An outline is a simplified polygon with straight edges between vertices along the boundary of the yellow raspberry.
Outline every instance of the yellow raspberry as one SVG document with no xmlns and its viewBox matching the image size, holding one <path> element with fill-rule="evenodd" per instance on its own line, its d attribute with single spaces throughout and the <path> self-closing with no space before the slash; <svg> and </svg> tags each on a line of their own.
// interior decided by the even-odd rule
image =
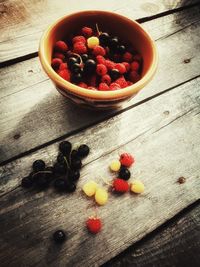
<svg viewBox="0 0 200 267">
<path fill-rule="evenodd" d="M 140 181 L 138 180 L 136 180 L 132 182 L 131 185 L 130 190 L 135 193 L 139 193 L 137 194 L 142 193 L 143 193 L 145 188 L 144 189 L 144 184 Z"/>
<path fill-rule="evenodd" d="M 99 45 L 99 39 L 97 37 L 93 36 L 87 39 L 87 46 L 91 49 L 92 49 L 96 46 Z"/>
<path fill-rule="evenodd" d="M 120 170 L 121 164 L 119 160 L 115 160 L 111 162 L 110 167 L 111 171 L 112 171 L 116 172 Z"/>
<path fill-rule="evenodd" d="M 105 189 L 101 188 L 98 188 L 95 194 L 95 201 L 100 205 L 105 205 L 108 200 L 108 193 Z"/>
<path fill-rule="evenodd" d="M 97 185 L 98 186 L 96 182 L 92 181 L 87 182 L 85 185 L 84 185 L 82 189 L 87 196 L 90 197 L 94 195 L 95 195 L 97 189 Z"/>
</svg>

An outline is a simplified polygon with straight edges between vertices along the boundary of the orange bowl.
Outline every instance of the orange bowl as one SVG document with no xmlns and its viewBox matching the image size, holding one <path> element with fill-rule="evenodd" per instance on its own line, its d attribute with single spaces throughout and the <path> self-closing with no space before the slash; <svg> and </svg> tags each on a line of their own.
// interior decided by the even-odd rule
<svg viewBox="0 0 200 267">
<path fill-rule="evenodd" d="M 157 68 L 158 60 L 158 53 L 154 42 L 148 34 L 138 22 L 137 22 L 115 13 L 104 11 L 84 11 L 68 15 L 63 17 L 48 27 L 41 38 L 39 48 L 39 57 L 44 70 L 53 82 L 60 93 L 74 102 L 85 107 L 91 107 L 97 109 L 102 109 L 117 108 L 123 104 L 127 100 L 136 95 L 153 77 Z M 84 26 L 91 26 L 93 29 L 97 23 L 100 30 L 109 32 L 110 34 L 118 36 L 123 40 L 130 43 L 142 56 L 143 60 L 143 66 L 140 80 L 134 84 L 127 87 L 126 88 L 113 91 L 95 91 L 83 88 L 69 82 L 60 77 L 51 67 L 51 63 L 53 48 L 56 41 L 64 39 L 68 36 L 77 32 Z"/>
</svg>

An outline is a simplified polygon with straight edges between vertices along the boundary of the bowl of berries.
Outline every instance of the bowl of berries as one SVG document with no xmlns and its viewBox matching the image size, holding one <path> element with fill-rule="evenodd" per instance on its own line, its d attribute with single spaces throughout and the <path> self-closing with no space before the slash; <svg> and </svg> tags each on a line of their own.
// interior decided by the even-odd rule
<svg viewBox="0 0 200 267">
<path fill-rule="evenodd" d="M 39 50 L 39 57 L 42 65 L 45 71 L 61 94 L 80 106 L 98 109 L 103 109 L 118 108 L 126 101 L 133 97 L 142 89 L 147 85 L 154 75 L 157 68 L 158 58 L 157 50 L 154 42 L 145 30 L 137 22 L 115 13 L 104 11 L 84 11 L 68 15 L 60 19 L 51 25 L 44 33 L 40 41 Z"/>
</svg>

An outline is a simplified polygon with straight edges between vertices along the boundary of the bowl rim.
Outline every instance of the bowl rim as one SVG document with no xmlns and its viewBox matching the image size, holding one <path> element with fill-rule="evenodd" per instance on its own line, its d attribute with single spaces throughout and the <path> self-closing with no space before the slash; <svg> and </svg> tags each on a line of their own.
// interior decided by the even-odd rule
<svg viewBox="0 0 200 267">
<path fill-rule="evenodd" d="M 109 11 L 91 10 L 82 11 L 71 13 L 62 17 L 58 19 L 47 28 L 42 35 L 40 39 L 39 46 L 39 53 L 38 51 L 40 61 L 43 68 L 51 80 L 57 85 L 67 91 L 73 94 L 91 99 L 107 100 L 123 98 L 128 97 L 135 94 L 141 90 L 153 77 L 157 69 L 158 63 L 158 53 L 157 48 L 154 41 L 142 26 L 136 21 L 114 12 Z M 120 89 L 111 91 L 107 91 L 91 90 L 84 88 L 78 86 L 72 83 L 67 81 L 62 78 L 56 73 L 48 62 L 45 56 L 45 45 L 49 36 L 51 32 L 57 25 L 71 16 L 78 15 L 86 14 L 86 13 L 102 14 L 106 13 L 113 16 L 113 15 L 131 23 L 136 25 L 146 37 L 152 47 L 153 55 L 152 63 L 146 74 L 136 83 L 125 88 Z"/>
</svg>

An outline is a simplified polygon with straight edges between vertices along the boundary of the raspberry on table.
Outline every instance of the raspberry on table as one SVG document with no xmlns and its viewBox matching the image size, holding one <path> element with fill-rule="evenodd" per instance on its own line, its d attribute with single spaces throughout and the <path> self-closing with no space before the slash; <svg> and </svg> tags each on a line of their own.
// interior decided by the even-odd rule
<svg viewBox="0 0 200 267">
<path fill-rule="evenodd" d="M 101 220 L 98 218 L 91 217 L 93 218 L 88 218 L 88 220 L 86 222 L 86 226 L 89 232 L 93 234 L 96 234 L 101 231 L 102 225 Z"/>
<path fill-rule="evenodd" d="M 88 37 L 92 36 L 93 32 L 92 28 L 88 27 L 83 27 L 82 29 L 82 33 L 85 37 L 89 38 Z"/>
<path fill-rule="evenodd" d="M 101 64 L 97 64 L 96 73 L 101 76 L 105 75 L 107 72 L 107 67 L 105 65 Z"/>
<path fill-rule="evenodd" d="M 123 60 L 126 62 L 130 62 L 129 63 L 133 61 L 133 55 L 129 52 L 125 52 L 123 56 Z"/>
<path fill-rule="evenodd" d="M 118 64 L 115 64 L 115 69 L 118 69 L 120 73 L 120 74 L 124 74 L 126 71 L 126 66 L 125 68 L 124 64 L 120 63 L 116 63 Z"/>
<path fill-rule="evenodd" d="M 112 185 L 114 190 L 114 191 L 120 193 L 124 193 L 128 191 L 129 190 L 129 186 L 128 182 L 122 179 L 118 178 L 116 180 L 115 178 Z"/>
<path fill-rule="evenodd" d="M 73 51 L 78 54 L 85 54 L 87 52 L 87 48 L 84 43 L 80 42 L 75 42 L 77 43 L 74 43 L 73 47 Z"/>
<path fill-rule="evenodd" d="M 62 59 L 58 58 L 53 58 L 51 62 L 51 65 L 53 69 L 58 69 L 61 63 L 63 63 Z"/>
<path fill-rule="evenodd" d="M 106 74 L 101 77 L 101 81 L 102 83 L 106 83 L 106 84 L 110 85 L 111 81 L 111 77 L 107 74 Z"/>
<path fill-rule="evenodd" d="M 96 62 L 100 64 L 104 64 L 105 66 L 105 58 L 103 56 L 99 55 L 97 55 L 96 58 Z"/>
<path fill-rule="evenodd" d="M 72 40 L 72 42 L 73 44 L 77 42 L 82 42 L 80 43 L 86 44 L 86 38 L 83 36 L 75 36 Z"/>
<path fill-rule="evenodd" d="M 96 56 L 101 55 L 101 56 L 105 56 L 106 52 L 104 48 L 102 46 L 98 45 L 96 45 L 93 49 L 92 53 Z"/>
<path fill-rule="evenodd" d="M 131 70 L 138 72 L 137 71 L 139 70 L 140 66 L 139 62 L 137 61 L 133 61 L 131 64 Z"/>
<path fill-rule="evenodd" d="M 109 91 L 110 89 L 108 85 L 109 84 L 104 83 L 100 83 L 98 89 L 101 91 Z"/>
<path fill-rule="evenodd" d="M 66 43 L 63 41 L 57 41 L 55 44 L 54 48 L 56 52 L 59 52 L 64 53 L 68 51 L 68 47 Z"/>
</svg>

